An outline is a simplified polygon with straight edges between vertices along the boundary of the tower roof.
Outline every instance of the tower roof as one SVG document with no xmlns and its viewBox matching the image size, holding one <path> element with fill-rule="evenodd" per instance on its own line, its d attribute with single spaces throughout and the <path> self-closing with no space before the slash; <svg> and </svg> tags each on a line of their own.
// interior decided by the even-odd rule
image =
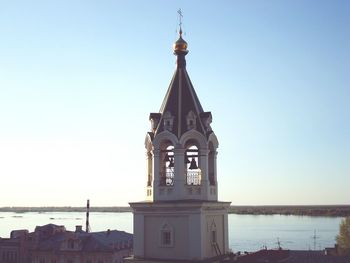
<svg viewBox="0 0 350 263">
<path fill-rule="evenodd" d="M 206 136 L 211 132 L 210 126 L 211 118 L 211 112 L 204 112 L 186 69 L 186 62 L 185 57 L 188 53 L 187 46 L 187 42 L 182 37 L 182 31 L 180 26 L 179 39 L 173 44 L 174 53 L 177 57 L 177 66 L 170 84 L 158 114 L 151 113 L 150 119 L 156 119 L 157 124 L 154 128 L 154 133 L 157 134 L 165 130 L 169 130 L 179 138 L 187 131 L 191 129 L 194 129 Z M 170 128 L 164 124 L 167 118 L 171 120 Z"/>
</svg>

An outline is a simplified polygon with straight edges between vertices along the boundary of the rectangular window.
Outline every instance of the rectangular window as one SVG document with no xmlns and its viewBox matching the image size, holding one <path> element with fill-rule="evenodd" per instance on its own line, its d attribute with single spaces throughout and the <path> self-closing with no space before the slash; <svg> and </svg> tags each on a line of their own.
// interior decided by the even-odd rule
<svg viewBox="0 0 350 263">
<path fill-rule="evenodd" d="M 170 246 L 171 244 L 171 232 L 167 230 L 163 230 L 162 232 L 161 241 L 162 245 L 166 246 Z"/>
</svg>

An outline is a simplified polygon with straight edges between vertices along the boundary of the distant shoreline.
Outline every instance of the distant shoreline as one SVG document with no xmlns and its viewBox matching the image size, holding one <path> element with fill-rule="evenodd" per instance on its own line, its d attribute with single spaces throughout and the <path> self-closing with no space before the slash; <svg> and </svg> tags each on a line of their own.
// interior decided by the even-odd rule
<svg viewBox="0 0 350 263">
<path fill-rule="evenodd" d="M 275 206 L 271 205 L 269 206 L 231 206 L 229 210 L 230 214 L 262 215 L 273 215 L 277 214 L 282 215 L 310 216 L 342 217 L 350 216 L 350 205 L 320 205 L 314 206 L 308 205 L 294 206 L 290 205 L 282 206 Z M 87 208 L 83 207 L 73 207 L 68 206 L 64 207 L 0 207 L 0 212 L 13 212 L 17 213 L 36 212 L 40 213 L 51 212 L 85 212 Z M 130 212 L 132 211 L 130 207 L 116 206 L 114 207 L 90 207 L 90 212 L 114 212 L 118 213 L 125 212 Z"/>
</svg>

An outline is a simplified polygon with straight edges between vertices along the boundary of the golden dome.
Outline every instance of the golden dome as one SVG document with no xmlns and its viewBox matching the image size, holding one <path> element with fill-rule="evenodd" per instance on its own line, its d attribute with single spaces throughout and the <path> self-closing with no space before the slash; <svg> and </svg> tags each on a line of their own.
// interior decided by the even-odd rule
<svg viewBox="0 0 350 263">
<path fill-rule="evenodd" d="M 188 45 L 186 41 L 182 38 L 182 30 L 180 29 L 179 39 L 173 44 L 173 48 L 175 52 L 178 51 L 187 51 L 187 45 Z"/>
</svg>

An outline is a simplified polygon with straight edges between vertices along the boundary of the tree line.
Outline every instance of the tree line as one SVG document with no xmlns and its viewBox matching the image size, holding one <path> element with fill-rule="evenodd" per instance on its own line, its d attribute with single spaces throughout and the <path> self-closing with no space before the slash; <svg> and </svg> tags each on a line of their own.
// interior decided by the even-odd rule
<svg viewBox="0 0 350 263">
<path fill-rule="evenodd" d="M 259 215 L 271 215 L 275 214 L 284 215 L 311 216 L 320 216 L 339 217 L 343 217 L 350 216 L 350 205 L 320 205 L 316 206 L 231 206 L 228 213 L 236 214 Z M 14 212 L 18 213 L 33 212 L 43 213 L 48 212 L 85 212 L 87 207 L 73 207 L 69 206 L 61 207 L 50 207 L 1 207 L 0 212 Z M 90 212 L 130 212 L 132 211 L 130 207 L 123 206 L 105 207 L 95 207 L 94 206 L 90 207 Z"/>
<path fill-rule="evenodd" d="M 350 216 L 350 205 L 323 205 L 313 206 L 308 206 L 230 206 L 230 213 L 240 214 L 259 215 L 271 215 L 275 214 L 284 215 L 311 216 L 320 216 L 339 217 L 343 217 Z"/>
</svg>

